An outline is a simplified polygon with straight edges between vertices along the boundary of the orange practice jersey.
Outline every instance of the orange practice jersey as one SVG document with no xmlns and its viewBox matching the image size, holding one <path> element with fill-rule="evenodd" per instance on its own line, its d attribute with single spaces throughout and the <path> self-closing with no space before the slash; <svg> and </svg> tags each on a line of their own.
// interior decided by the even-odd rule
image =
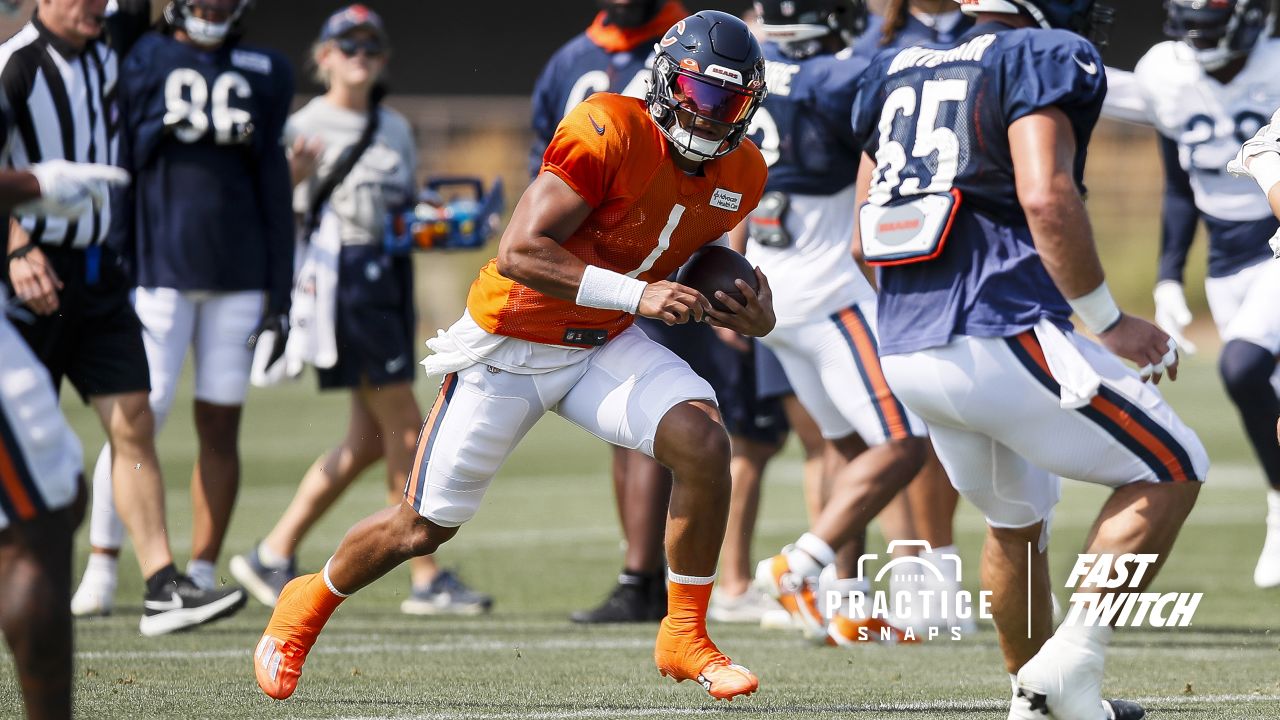
<svg viewBox="0 0 1280 720">
<path fill-rule="evenodd" d="M 691 177 L 676 166 L 667 140 L 652 120 L 642 100 L 601 92 L 580 103 L 562 120 L 544 156 L 542 171 L 556 174 L 594 209 L 562 247 L 587 263 L 650 282 L 662 280 L 687 261 L 695 251 L 732 229 L 756 207 L 765 186 L 767 168 L 758 149 L 747 139 L 730 154 L 702 163 L 702 174 Z M 499 274 L 495 258 L 484 267 L 470 289 L 467 306 L 475 322 L 488 332 L 546 344 L 581 345 L 568 336 L 570 330 L 605 331 L 610 339 L 630 325 L 633 315 L 620 311 L 582 307 L 573 302 L 547 296 Z"/>
</svg>

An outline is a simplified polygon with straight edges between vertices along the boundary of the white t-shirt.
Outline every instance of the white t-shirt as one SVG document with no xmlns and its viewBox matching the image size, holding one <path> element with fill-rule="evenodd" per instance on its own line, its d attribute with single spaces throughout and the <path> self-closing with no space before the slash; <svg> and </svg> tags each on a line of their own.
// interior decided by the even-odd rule
<svg viewBox="0 0 1280 720">
<path fill-rule="evenodd" d="M 746 250 L 746 257 L 761 269 L 769 280 L 778 327 L 794 326 L 822 319 L 855 303 L 875 298 L 875 293 L 851 255 L 851 246 L 855 217 L 856 186 L 852 184 L 830 196 L 791 194 L 784 225 L 792 238 L 792 246 L 784 248 L 768 247 L 749 240 Z"/>
<path fill-rule="evenodd" d="M 416 146 L 409 122 L 396 111 L 384 106 L 380 109 L 379 127 L 373 143 L 363 154 L 347 176 L 333 191 L 328 203 L 341 221 L 341 241 L 343 245 L 363 245 L 382 241 L 388 211 L 413 200 L 415 194 Z M 289 117 L 285 130 L 285 141 L 290 147 L 298 137 L 319 137 L 324 148 L 316 173 L 294 188 L 294 212 L 305 215 L 312 185 L 319 178 L 325 177 L 346 148 L 357 142 L 367 123 L 367 114 L 337 107 L 320 95 Z"/>
</svg>

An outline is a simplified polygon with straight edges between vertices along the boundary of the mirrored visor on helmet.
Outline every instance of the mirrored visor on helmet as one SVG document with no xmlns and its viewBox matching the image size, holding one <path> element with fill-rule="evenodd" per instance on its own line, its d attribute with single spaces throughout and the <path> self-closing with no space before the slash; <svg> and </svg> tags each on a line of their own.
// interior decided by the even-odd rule
<svg viewBox="0 0 1280 720">
<path fill-rule="evenodd" d="M 749 113 L 752 105 L 753 95 L 744 91 L 707 82 L 695 76 L 678 72 L 675 76 L 672 91 L 673 97 L 682 107 L 707 119 L 730 125 L 743 121 Z"/>
</svg>

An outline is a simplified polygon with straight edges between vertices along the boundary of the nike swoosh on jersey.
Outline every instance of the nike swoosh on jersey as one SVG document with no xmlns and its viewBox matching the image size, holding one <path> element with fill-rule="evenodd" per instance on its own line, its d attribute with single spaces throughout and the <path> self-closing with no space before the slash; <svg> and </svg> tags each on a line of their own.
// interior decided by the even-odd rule
<svg viewBox="0 0 1280 720">
<path fill-rule="evenodd" d="M 595 118 L 588 113 L 588 117 L 591 123 L 597 134 L 602 136 L 606 132 L 606 127 L 599 124 L 593 119 Z"/>
<path fill-rule="evenodd" d="M 1083 70 L 1089 75 L 1093 75 L 1097 73 L 1097 66 L 1095 62 L 1091 61 L 1087 64 L 1081 61 L 1074 53 L 1072 56 L 1073 61 Z"/>
<path fill-rule="evenodd" d="M 397 372 L 405 366 L 407 359 L 405 356 L 401 355 L 385 363 L 386 372 L 391 373 Z"/>
<path fill-rule="evenodd" d="M 173 592 L 170 600 L 159 601 L 155 600 L 144 600 L 144 607 L 149 610 L 160 611 L 165 611 L 179 609 L 183 606 L 182 600 L 177 592 Z"/>
</svg>

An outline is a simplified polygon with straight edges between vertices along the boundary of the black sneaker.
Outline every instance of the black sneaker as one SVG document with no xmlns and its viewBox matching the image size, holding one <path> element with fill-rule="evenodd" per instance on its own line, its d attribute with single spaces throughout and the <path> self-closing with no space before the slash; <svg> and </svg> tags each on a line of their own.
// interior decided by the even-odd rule
<svg viewBox="0 0 1280 720">
<path fill-rule="evenodd" d="M 175 579 L 166 582 L 144 596 L 144 615 L 140 622 L 140 633 L 145 636 L 156 636 L 186 629 L 234 614 L 246 604 L 247 596 L 243 589 L 233 586 L 210 590 L 200 590 L 186 575 L 177 575 Z"/>
<path fill-rule="evenodd" d="M 265 565 L 258 556 L 258 547 L 256 543 L 250 551 L 242 555 L 233 556 L 229 562 L 229 569 L 234 578 L 243 585 L 252 594 L 254 598 L 268 607 L 274 607 L 284 585 L 297 576 L 296 561 L 292 557 L 284 568 L 272 568 Z"/>
<path fill-rule="evenodd" d="M 665 586 L 662 593 L 660 606 L 655 601 L 653 577 L 625 574 L 619 575 L 619 581 L 609 596 L 597 607 L 572 613 L 570 618 L 573 622 L 587 624 L 657 622 L 666 615 L 666 603 Z"/>
</svg>

